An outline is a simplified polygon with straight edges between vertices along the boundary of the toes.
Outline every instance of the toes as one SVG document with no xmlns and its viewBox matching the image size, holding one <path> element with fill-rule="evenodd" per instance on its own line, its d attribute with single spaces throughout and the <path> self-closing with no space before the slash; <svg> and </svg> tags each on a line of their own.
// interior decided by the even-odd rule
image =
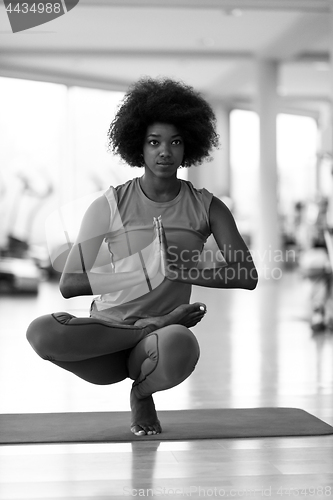
<svg viewBox="0 0 333 500">
<path fill-rule="evenodd" d="M 161 427 L 159 423 L 157 423 L 157 424 L 151 427 L 150 426 L 149 432 L 154 435 L 162 433 L 161 432 Z"/>
<path fill-rule="evenodd" d="M 157 423 L 156 425 L 151 425 L 146 428 L 145 428 L 147 436 L 148 435 L 155 435 L 160 433 L 160 427 Z"/>
<path fill-rule="evenodd" d="M 194 319 L 199 318 L 203 318 L 205 316 L 205 312 L 201 311 L 197 311 L 193 313 L 192 312 L 191 317 Z"/>
<path fill-rule="evenodd" d="M 158 420 L 154 426 L 153 428 L 156 434 L 160 434 L 162 431 L 162 430 L 159 420 Z"/>
<path fill-rule="evenodd" d="M 198 312 L 202 314 L 205 314 L 207 309 L 205 304 L 200 302 L 198 302 L 191 304 L 192 308 L 191 308 L 193 312 Z"/>
<path fill-rule="evenodd" d="M 151 427 L 148 427 L 136 425 L 132 427 L 131 428 L 131 432 L 132 432 L 137 436 L 149 435 L 153 435 L 159 433 L 157 430 Z"/>
<path fill-rule="evenodd" d="M 185 320 L 183 324 L 188 328 L 194 326 L 204 318 L 205 315 L 206 314 L 200 311 L 198 312 L 192 313 L 188 316 L 187 320 Z"/>
<path fill-rule="evenodd" d="M 157 425 L 151 426 L 135 425 L 131 427 L 131 432 L 135 434 L 137 436 L 149 435 L 153 435 L 160 434 L 162 431 L 161 427 L 159 423 L 155 424 Z"/>
<path fill-rule="evenodd" d="M 201 306 L 201 303 L 192 303 L 194 304 L 190 304 L 190 312 L 196 312 L 198 311 L 200 306 Z"/>
<path fill-rule="evenodd" d="M 136 426 L 131 427 L 131 432 L 138 436 L 141 436 L 146 434 L 146 432 L 141 426 L 137 425 L 134 425 Z"/>
</svg>

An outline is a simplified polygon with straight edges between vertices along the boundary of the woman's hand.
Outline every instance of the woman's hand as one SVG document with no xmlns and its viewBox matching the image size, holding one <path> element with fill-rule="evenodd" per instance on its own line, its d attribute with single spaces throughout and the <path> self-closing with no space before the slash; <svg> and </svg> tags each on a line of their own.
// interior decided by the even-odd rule
<svg viewBox="0 0 333 500">
<path fill-rule="evenodd" d="M 173 281 L 177 278 L 179 270 L 177 266 L 171 262 L 169 257 L 168 250 L 168 246 L 164 228 L 163 225 L 161 216 L 159 216 L 157 220 L 157 225 L 159 237 L 160 245 L 160 253 L 161 271 L 163 275 L 169 280 Z"/>
<path fill-rule="evenodd" d="M 161 250 L 160 239 L 159 235 L 158 222 L 156 218 L 154 218 L 153 223 L 154 235 L 151 250 L 146 265 L 146 267 L 149 279 L 152 280 L 157 274 L 160 270 L 161 264 Z"/>
<path fill-rule="evenodd" d="M 168 246 L 164 228 L 163 225 L 161 216 L 153 219 L 154 237 L 152 247 L 146 264 L 146 268 L 150 281 L 160 272 L 162 276 L 172 281 L 175 281 L 178 275 L 179 270 L 176 265 L 171 262 L 168 250 Z"/>
</svg>

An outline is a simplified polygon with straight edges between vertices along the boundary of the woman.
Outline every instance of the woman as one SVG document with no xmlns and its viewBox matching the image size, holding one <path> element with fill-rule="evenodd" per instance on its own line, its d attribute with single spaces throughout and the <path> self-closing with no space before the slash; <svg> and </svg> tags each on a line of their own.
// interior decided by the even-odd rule
<svg viewBox="0 0 333 500">
<path fill-rule="evenodd" d="M 134 380 L 130 397 L 132 416 L 131 431 L 137 436 L 162 432 L 151 394 L 176 386 L 187 378 L 194 369 L 199 356 L 199 346 L 190 328 L 201 321 L 207 309 L 203 303 L 190 304 L 191 285 L 221 288 L 237 288 L 254 289 L 257 283 L 257 275 L 249 250 L 238 232 L 233 217 L 225 205 L 205 189 L 195 189 L 191 183 L 177 178 L 178 168 L 201 164 L 218 144 L 214 113 L 206 101 L 189 86 L 167 79 L 144 79 L 139 81 L 128 91 L 109 129 L 109 147 L 129 165 L 144 168 L 144 175 L 115 188 L 111 187 L 89 207 L 84 217 L 77 240 L 70 252 L 60 282 L 60 290 L 65 298 L 81 295 L 98 295 L 92 303 L 90 318 L 77 318 L 67 313 L 57 313 L 37 318 L 29 327 L 26 337 L 40 356 L 92 383 L 111 384 L 129 377 Z M 198 257 L 206 240 L 212 232 L 228 264 L 220 269 L 197 269 Z M 100 253 L 104 241 L 107 247 L 107 260 Z"/>
</svg>

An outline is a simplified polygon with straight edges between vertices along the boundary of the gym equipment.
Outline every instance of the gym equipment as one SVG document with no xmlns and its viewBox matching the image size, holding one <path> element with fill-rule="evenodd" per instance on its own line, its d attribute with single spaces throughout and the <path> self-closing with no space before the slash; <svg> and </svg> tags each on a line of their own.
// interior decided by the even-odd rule
<svg viewBox="0 0 333 500">
<path fill-rule="evenodd" d="M 45 199 L 53 192 L 53 187 L 49 181 L 42 191 L 35 188 L 33 180 L 25 173 L 20 172 L 15 175 L 21 184 L 21 185 L 8 217 L 10 228 L 7 237 L 7 242 L 5 246 L 0 249 L 0 291 L 5 292 L 20 292 L 37 293 L 39 284 L 42 278 L 42 269 L 50 263 L 47 254 L 47 250 L 31 245 L 29 240 L 31 236 L 33 222 Z M 25 219 L 24 237 L 15 234 L 15 227 L 21 214 Z"/>
</svg>

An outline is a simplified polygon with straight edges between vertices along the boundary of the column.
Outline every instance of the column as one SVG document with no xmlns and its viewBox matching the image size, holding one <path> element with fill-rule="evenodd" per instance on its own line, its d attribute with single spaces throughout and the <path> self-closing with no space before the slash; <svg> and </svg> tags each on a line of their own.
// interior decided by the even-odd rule
<svg viewBox="0 0 333 500">
<path fill-rule="evenodd" d="M 333 227 L 333 112 L 332 108 L 333 98 L 333 0 L 330 0 L 330 42 L 329 46 L 330 68 L 330 76 L 331 80 L 330 85 L 330 89 L 331 97 L 329 105 L 327 107 L 325 115 L 326 122 L 325 133 L 322 138 L 323 140 L 322 146 L 322 150 L 329 155 L 331 155 L 332 171 L 331 194 L 329 198 L 328 212 L 327 217 L 328 225 Z"/>
<path fill-rule="evenodd" d="M 272 280 L 281 278 L 281 263 L 282 257 L 280 237 L 280 223 L 279 219 L 277 190 L 278 184 L 276 152 L 276 127 L 277 105 L 277 63 L 269 60 L 257 60 L 257 86 L 256 107 L 260 121 L 260 147 L 258 185 L 257 223 L 254 228 L 254 257 L 261 278 Z"/>
</svg>

